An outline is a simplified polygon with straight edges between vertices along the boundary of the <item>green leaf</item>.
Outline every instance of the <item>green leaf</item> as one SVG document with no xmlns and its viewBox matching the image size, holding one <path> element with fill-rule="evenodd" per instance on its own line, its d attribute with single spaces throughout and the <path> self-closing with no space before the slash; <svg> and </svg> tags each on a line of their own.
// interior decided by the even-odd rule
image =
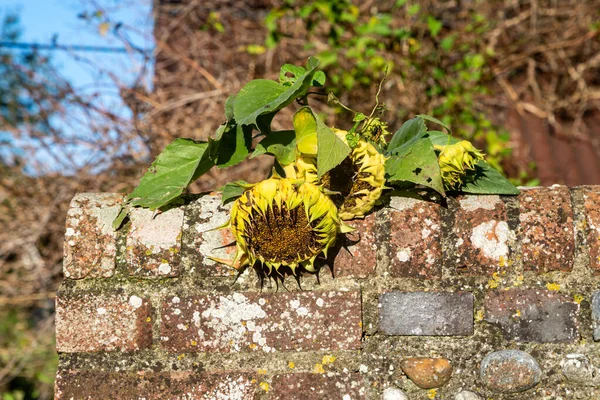
<svg viewBox="0 0 600 400">
<path fill-rule="evenodd" d="M 446 133 L 439 131 L 428 131 L 427 133 L 433 145 L 439 145 L 443 146 L 458 143 L 460 140 Z"/>
<path fill-rule="evenodd" d="M 291 64 L 284 64 L 280 69 L 279 80 L 280 84 L 284 86 L 292 86 L 300 76 L 306 72 L 305 68 Z M 289 73 L 293 76 L 288 76 Z"/>
<path fill-rule="evenodd" d="M 295 131 L 291 130 L 284 131 L 279 131 L 273 132 L 262 140 L 257 144 L 254 152 L 252 153 L 251 158 L 267 153 L 274 155 L 278 162 L 282 165 L 288 165 L 295 161 L 296 155 L 296 140 Z"/>
<path fill-rule="evenodd" d="M 224 132 L 218 144 L 218 155 L 216 164 L 219 168 L 223 168 L 235 165 L 244 160 L 248 156 L 252 140 L 252 127 L 248 126 L 235 125 Z"/>
<path fill-rule="evenodd" d="M 427 16 L 427 24 L 429 29 L 432 36 L 432 37 L 436 37 L 439 33 L 443 26 L 442 22 L 438 20 L 431 16 Z"/>
<path fill-rule="evenodd" d="M 426 132 L 422 132 L 419 136 L 414 137 L 396 149 L 386 162 L 386 177 L 389 182 L 411 182 L 429 187 L 444 195 L 445 194 L 442 180 L 437 158 L 432 144 L 428 137 Z"/>
<path fill-rule="evenodd" d="M 243 87 L 237 95 L 233 105 L 235 119 L 239 125 L 256 125 L 258 116 L 266 114 L 273 113 L 285 107 L 291 103 L 297 98 L 305 96 L 312 83 L 315 72 L 315 70 L 318 65 L 318 60 L 314 58 L 309 58 L 307 71 L 299 76 L 291 86 L 286 87 L 274 81 L 261 79 L 251 81 Z"/>
<path fill-rule="evenodd" d="M 317 140 L 318 144 L 317 153 L 317 172 L 319 177 L 323 176 L 324 174 L 338 165 L 348 156 L 351 151 L 350 147 L 331 130 L 320 118 L 316 118 L 317 124 Z"/>
<path fill-rule="evenodd" d="M 118 230 L 121 226 L 126 217 L 129 215 L 130 209 L 128 204 L 123 204 L 125 205 L 122 205 L 117 216 L 113 221 L 112 226 L 113 230 Z"/>
<path fill-rule="evenodd" d="M 231 201 L 233 201 L 240 197 L 247 188 L 249 184 L 246 181 L 240 180 L 237 181 L 229 182 L 221 189 L 222 193 L 222 204 L 225 204 Z"/>
<path fill-rule="evenodd" d="M 448 125 L 447 125 L 438 119 L 434 117 L 424 114 L 420 114 L 416 116 L 419 117 L 430 122 L 432 122 L 441 126 L 446 129 L 450 134 L 451 132 L 451 130 Z"/>
<path fill-rule="evenodd" d="M 494 169 L 486 162 L 481 160 L 476 165 L 473 179 L 466 182 L 461 188 L 462 192 L 474 194 L 490 194 L 513 195 L 517 195 L 521 192 L 498 171 Z"/>
<path fill-rule="evenodd" d="M 400 128 L 393 136 L 387 147 L 387 154 L 391 154 L 395 150 L 415 137 L 419 137 L 427 131 L 427 128 L 422 118 L 416 117 L 405 122 Z"/>
<path fill-rule="evenodd" d="M 225 106 L 225 114 L 228 122 L 234 119 L 234 104 L 236 96 L 237 95 L 231 95 L 226 99 Z"/>
<path fill-rule="evenodd" d="M 313 77 L 312 81 L 311 86 L 320 87 L 324 86 L 324 85 L 326 81 L 326 76 L 324 72 L 322 71 L 316 71 Z"/>
<path fill-rule="evenodd" d="M 308 107 L 301 107 L 294 115 L 293 120 L 293 124 L 295 132 L 297 149 L 300 153 L 308 155 L 317 155 L 317 120 L 312 110 Z"/>
<path fill-rule="evenodd" d="M 179 138 L 172 142 L 161 152 L 141 179 L 140 183 L 128 197 L 131 206 L 139 206 L 155 210 L 167 204 L 181 195 L 182 193 L 193 180 L 206 172 L 215 164 L 210 154 L 208 142 L 200 142 L 190 139 Z"/>
</svg>

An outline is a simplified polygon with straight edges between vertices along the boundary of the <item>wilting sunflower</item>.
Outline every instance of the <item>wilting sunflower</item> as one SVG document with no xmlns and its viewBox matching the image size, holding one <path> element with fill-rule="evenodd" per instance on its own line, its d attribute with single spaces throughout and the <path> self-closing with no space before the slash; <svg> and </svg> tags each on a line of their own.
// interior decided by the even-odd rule
<svg viewBox="0 0 600 400">
<path fill-rule="evenodd" d="M 315 185 L 294 179 L 275 176 L 257 184 L 243 193 L 234 203 L 231 210 L 230 228 L 236 240 L 237 251 L 234 260 L 227 262 L 223 260 L 216 260 L 230 265 L 239 270 L 246 266 L 254 266 L 257 260 L 268 269 L 268 274 L 272 273 L 273 268 L 280 274 L 279 268 L 286 265 L 294 275 L 298 266 L 302 266 L 308 271 L 315 272 L 314 263 L 317 257 L 322 253 L 326 256 L 327 250 L 335 244 L 337 232 L 346 232 L 352 229 L 340 221 L 335 204 Z"/>
<path fill-rule="evenodd" d="M 339 165 L 328 172 L 319 180 L 317 172 L 316 158 L 299 154 L 295 165 L 298 178 L 303 179 L 308 182 L 321 185 L 330 192 L 336 192 L 340 194 L 331 194 L 333 201 L 339 208 L 339 215 L 342 220 L 348 220 L 362 217 L 371 210 L 385 188 L 385 157 L 370 143 L 361 138 L 348 157 Z M 334 129 L 335 134 L 346 143 L 346 131 Z"/>
<path fill-rule="evenodd" d="M 444 146 L 438 145 L 434 146 L 435 150 L 439 151 L 438 161 L 440 168 L 443 182 L 447 189 L 454 190 L 459 189 L 463 182 L 463 180 L 468 171 L 473 171 L 478 161 L 483 160 L 484 154 L 479 151 L 467 140 L 463 140 L 453 144 Z"/>
</svg>

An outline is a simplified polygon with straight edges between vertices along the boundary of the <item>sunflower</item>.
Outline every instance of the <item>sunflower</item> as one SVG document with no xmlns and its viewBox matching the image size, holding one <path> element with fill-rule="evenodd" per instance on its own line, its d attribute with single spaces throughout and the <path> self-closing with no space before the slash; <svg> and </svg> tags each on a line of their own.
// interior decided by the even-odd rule
<svg viewBox="0 0 600 400">
<path fill-rule="evenodd" d="M 452 190 L 459 189 L 463 183 L 463 179 L 468 171 L 473 171 L 477 162 L 484 159 L 484 154 L 477 150 L 467 139 L 450 145 L 434 145 L 435 150 L 439 151 L 438 160 L 443 181 L 446 188 Z"/>
<path fill-rule="evenodd" d="M 267 268 L 269 276 L 274 269 L 281 275 L 279 268 L 286 265 L 295 275 L 298 265 L 309 271 L 315 272 L 314 263 L 317 257 L 322 253 L 326 256 L 327 250 L 335 244 L 337 232 L 347 232 L 351 229 L 340 221 L 335 204 L 315 185 L 294 179 L 274 176 L 259 183 L 247 190 L 233 203 L 229 226 L 236 240 L 236 255 L 233 261 L 217 260 L 240 270 L 246 266 L 253 266 L 258 261 Z"/>
<path fill-rule="evenodd" d="M 360 138 L 357 144 L 347 158 L 340 164 L 328 172 L 320 180 L 317 173 L 316 158 L 311 156 L 300 154 L 296 161 L 295 167 L 297 177 L 308 182 L 322 185 L 331 195 L 334 202 L 339 208 L 339 215 L 342 220 L 348 220 L 356 218 L 361 218 L 372 209 L 376 202 L 380 197 L 385 186 L 385 157 L 370 143 Z M 333 129 L 336 135 L 347 144 L 346 136 L 347 132 L 343 130 Z"/>
</svg>

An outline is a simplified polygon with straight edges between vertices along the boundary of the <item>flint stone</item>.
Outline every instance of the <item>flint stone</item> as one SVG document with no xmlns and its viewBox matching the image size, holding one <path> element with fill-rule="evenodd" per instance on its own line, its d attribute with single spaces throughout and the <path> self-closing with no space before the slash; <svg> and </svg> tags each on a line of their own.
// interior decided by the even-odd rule
<svg viewBox="0 0 600 400">
<path fill-rule="evenodd" d="M 592 364 L 588 357 L 582 354 L 569 354 L 561 361 L 560 365 L 562 369 L 562 372 L 566 379 L 571 382 L 586 386 L 600 386 L 600 376 L 597 369 Z"/>
<path fill-rule="evenodd" d="M 482 397 L 477 394 L 470 391 L 462 391 L 455 395 L 454 400 L 482 400 Z"/>
<path fill-rule="evenodd" d="M 401 390 L 397 388 L 393 387 L 387 387 L 383 392 L 382 400 L 408 400 L 408 398 L 405 393 Z"/>
<path fill-rule="evenodd" d="M 489 354 L 482 360 L 480 368 L 480 377 L 485 386 L 494 392 L 505 393 L 515 393 L 524 391 L 533 387 L 539 383 L 542 376 L 542 372 L 538 363 L 530 354 L 519 350 L 503 350 L 494 352 Z"/>
</svg>

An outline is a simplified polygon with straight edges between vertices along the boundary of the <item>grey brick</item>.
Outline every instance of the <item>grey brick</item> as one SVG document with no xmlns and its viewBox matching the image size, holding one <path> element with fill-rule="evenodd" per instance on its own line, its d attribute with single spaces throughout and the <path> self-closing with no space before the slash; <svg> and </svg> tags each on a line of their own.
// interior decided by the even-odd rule
<svg viewBox="0 0 600 400">
<path fill-rule="evenodd" d="M 594 341 L 600 341 L 600 291 L 597 291 L 592 294 L 592 303 L 591 301 L 592 309 L 593 333 Z"/>
<path fill-rule="evenodd" d="M 522 342 L 554 343 L 563 342 L 573 342 L 579 339 L 578 328 L 579 305 L 566 295 L 549 291 L 533 289 L 510 289 L 497 292 L 487 293 L 484 302 L 485 312 L 485 320 L 500 327 L 506 339 Z"/>
<path fill-rule="evenodd" d="M 391 292 L 380 295 L 380 311 L 379 328 L 384 334 L 391 335 L 420 336 L 465 336 L 473 334 L 473 309 L 474 299 L 472 294 L 468 292 Z"/>
</svg>

